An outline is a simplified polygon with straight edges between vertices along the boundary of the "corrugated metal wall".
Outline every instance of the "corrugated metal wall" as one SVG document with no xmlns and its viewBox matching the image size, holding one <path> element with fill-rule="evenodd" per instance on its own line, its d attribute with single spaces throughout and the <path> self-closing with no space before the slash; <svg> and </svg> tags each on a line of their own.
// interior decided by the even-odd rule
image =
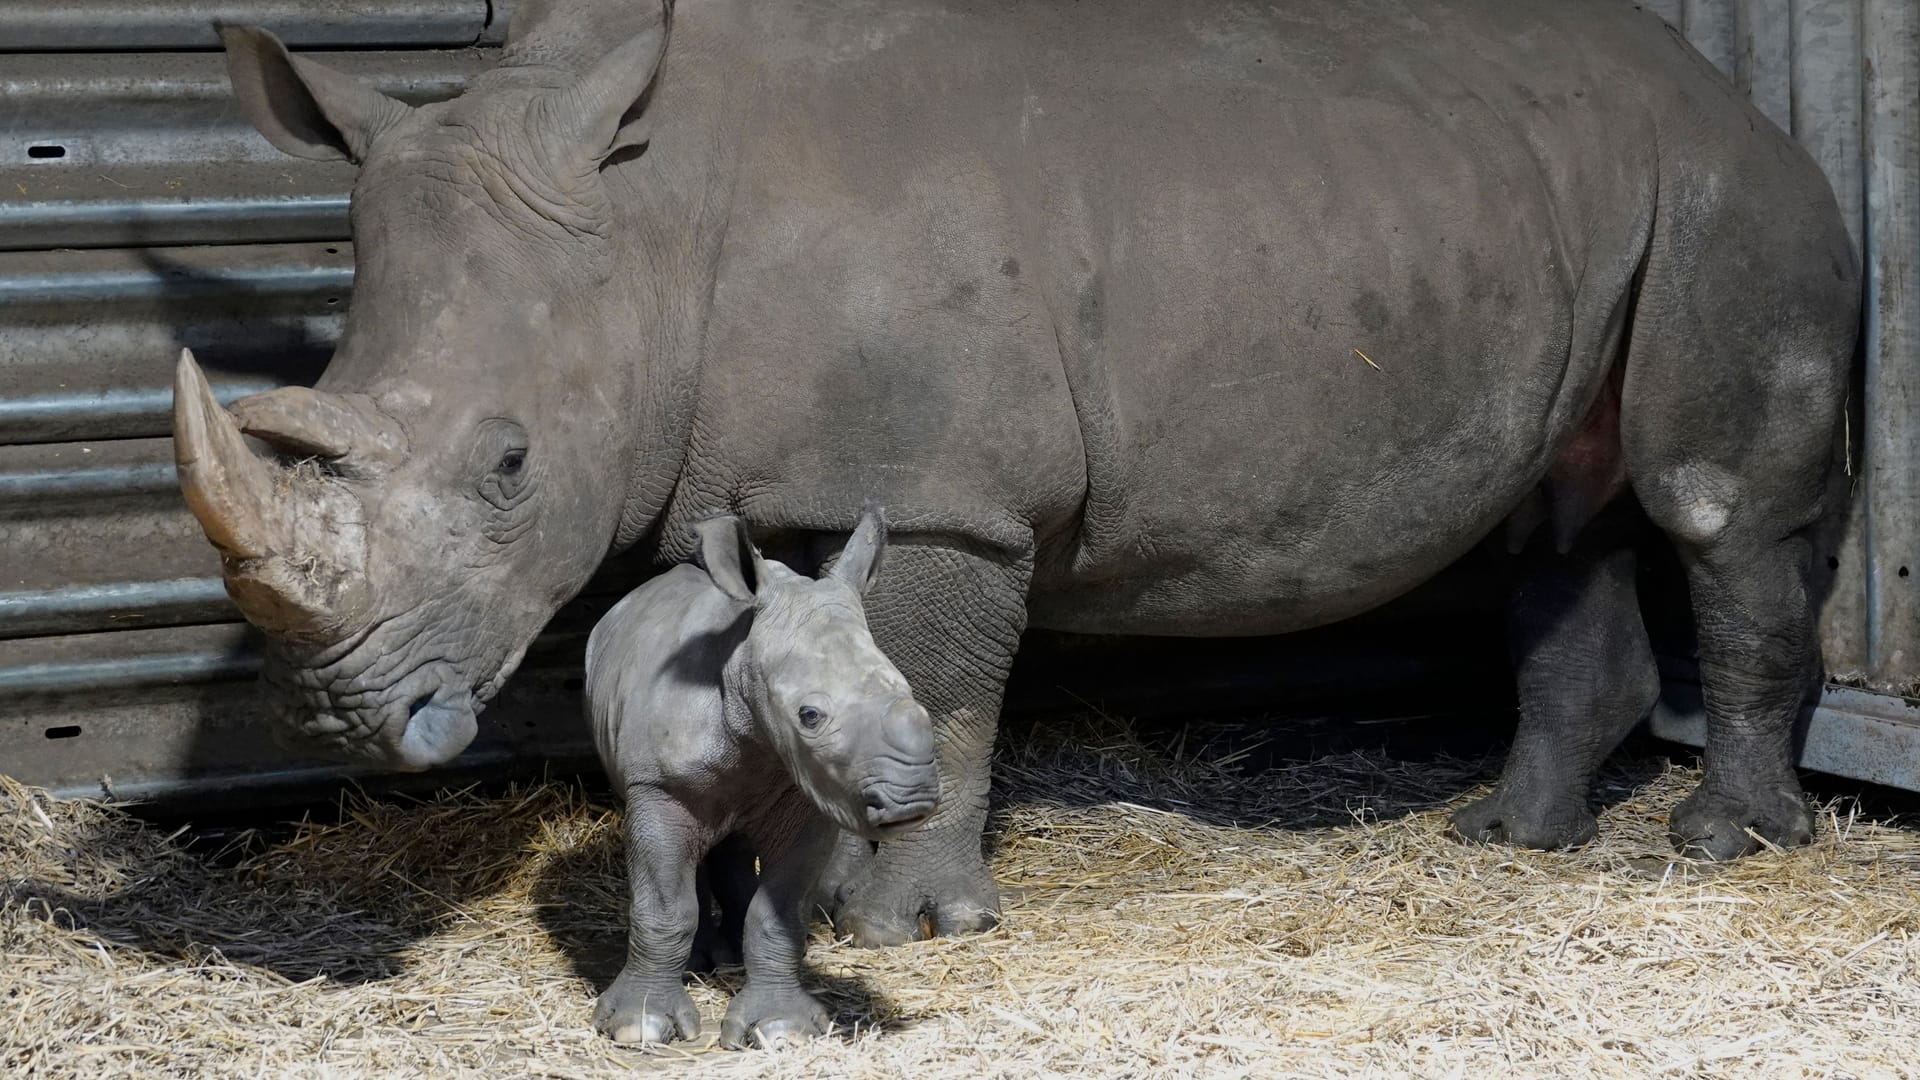
<svg viewBox="0 0 1920 1080">
<path fill-rule="evenodd" d="M 0 311 L 0 769 L 64 791 L 144 796 L 281 786 L 342 771 L 324 762 L 291 762 L 268 746 L 254 714 L 253 657 L 217 577 L 217 561 L 178 497 L 167 440 L 171 361 L 183 343 L 196 349 L 226 399 L 291 381 L 311 381 L 336 342 L 353 272 L 345 218 L 351 168 L 285 158 L 250 129 L 231 105 L 212 20 L 256 22 L 411 101 L 446 98 L 489 61 L 507 23 L 503 4 L 463 0 L 46 0 L 0 7 Z M 1835 579 L 1824 632 L 1830 667 L 1875 688 L 1908 687 L 1920 676 L 1920 527 L 1920 312 L 1911 274 L 1920 243 L 1916 170 L 1920 0 L 1671 0 L 1652 4 L 1812 151 L 1833 181 L 1874 288 L 1852 438 L 1858 501 L 1846 531 L 1823 554 Z M 554 627 L 492 712 L 470 760 L 479 767 L 531 749 L 582 753 L 536 719 L 577 710 L 577 681 L 563 659 L 621 582 L 606 574 Z"/>
<path fill-rule="evenodd" d="M 293 761 L 270 747 L 257 715 L 256 658 L 219 581 L 217 559 L 180 500 L 170 451 L 170 359 L 185 344 L 203 358 L 223 399 L 317 376 L 337 340 L 353 277 L 346 214 L 352 167 L 287 158 L 267 144 L 233 108 L 212 19 L 262 23 L 321 59 L 412 102 L 448 98 L 495 59 L 505 8 L 472 0 L 57 0 L 0 6 L 0 279 L 0 769 L 65 792 L 147 797 L 279 787 L 343 772 L 330 763 Z M 574 672 L 542 659 L 565 655 L 604 603 L 588 598 L 561 618 L 528 663 L 472 760 L 480 768 L 554 739 L 533 720 L 578 708 Z"/>
</svg>

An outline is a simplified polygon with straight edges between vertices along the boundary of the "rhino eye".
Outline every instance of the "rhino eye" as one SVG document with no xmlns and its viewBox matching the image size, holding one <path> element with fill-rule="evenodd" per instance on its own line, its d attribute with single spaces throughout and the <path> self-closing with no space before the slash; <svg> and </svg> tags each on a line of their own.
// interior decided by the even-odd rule
<svg viewBox="0 0 1920 1080">
<path fill-rule="evenodd" d="M 811 730 L 817 728 L 825 716 L 818 708 L 809 705 L 801 707 L 798 711 L 797 716 L 802 727 Z"/>
<path fill-rule="evenodd" d="M 525 464 L 526 451 L 522 449 L 514 449 L 506 452 L 502 457 L 497 466 L 497 472 L 509 477 L 518 476 Z"/>
</svg>

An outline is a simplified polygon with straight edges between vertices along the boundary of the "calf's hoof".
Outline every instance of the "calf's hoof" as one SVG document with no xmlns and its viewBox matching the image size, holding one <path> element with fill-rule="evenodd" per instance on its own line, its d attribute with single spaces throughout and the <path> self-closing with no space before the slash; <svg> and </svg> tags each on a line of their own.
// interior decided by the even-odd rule
<svg viewBox="0 0 1920 1080">
<path fill-rule="evenodd" d="M 1524 802 L 1497 790 L 1492 794 L 1453 813 L 1451 823 L 1456 836 L 1470 842 L 1511 844 L 1538 850 L 1555 850 L 1581 846 L 1591 841 L 1597 833 L 1597 819 L 1585 805 L 1544 805 Z"/>
<path fill-rule="evenodd" d="M 797 988 L 782 991 L 756 992 L 750 984 L 731 1003 L 722 1022 L 720 1043 L 727 1049 L 774 1049 L 823 1035 L 830 1029 L 831 1017 L 823 1006 L 809 994 Z"/>
<path fill-rule="evenodd" d="M 982 863 L 971 872 L 946 874 L 929 879 L 883 877 L 871 871 L 879 869 L 876 861 L 866 872 L 840 888 L 830 915 L 835 933 L 850 937 L 855 945 L 868 948 L 889 947 L 935 936 L 953 936 L 985 931 L 997 925 L 1000 917 L 997 887 Z"/>
<path fill-rule="evenodd" d="M 680 1039 L 692 1039 L 700 1033 L 699 1012 L 684 987 L 676 986 L 664 989 L 656 985 L 646 985 L 637 979 L 630 979 L 624 974 L 597 999 L 594 1016 L 595 1029 L 617 1042 L 628 1044 L 664 1044 Z"/>
<path fill-rule="evenodd" d="M 1680 803 L 1670 817 L 1670 839 L 1683 856 L 1721 861 L 1737 858 L 1761 849 L 1760 838 L 1777 847 L 1794 848 L 1811 842 L 1814 821 L 1796 782 L 1763 786 L 1738 795 L 1709 791 L 1702 785 Z"/>
</svg>

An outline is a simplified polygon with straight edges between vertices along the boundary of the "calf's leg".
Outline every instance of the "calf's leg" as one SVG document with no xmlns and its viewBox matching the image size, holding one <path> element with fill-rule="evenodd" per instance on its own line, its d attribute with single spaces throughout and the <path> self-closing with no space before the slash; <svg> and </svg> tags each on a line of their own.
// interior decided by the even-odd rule
<svg viewBox="0 0 1920 1080">
<path fill-rule="evenodd" d="M 701 918 L 696 878 L 698 862 L 708 839 L 699 821 L 677 801 L 654 792 L 629 792 L 625 816 L 630 903 L 627 962 L 621 973 L 597 1000 L 594 1017 L 595 1028 L 619 1043 L 663 1043 L 696 1037 L 700 1029 L 698 1012 L 681 981 Z"/>
<path fill-rule="evenodd" d="M 773 829 L 756 833 L 755 846 L 760 849 L 762 866 L 759 887 L 747 909 L 742 943 L 746 968 L 746 983 L 730 1004 L 722 1023 L 721 1044 L 729 1049 L 766 1048 L 827 1033 L 831 1020 L 829 1013 L 799 982 L 808 931 L 803 909 L 838 830 L 796 794 L 777 817 L 786 819 Z"/>
</svg>

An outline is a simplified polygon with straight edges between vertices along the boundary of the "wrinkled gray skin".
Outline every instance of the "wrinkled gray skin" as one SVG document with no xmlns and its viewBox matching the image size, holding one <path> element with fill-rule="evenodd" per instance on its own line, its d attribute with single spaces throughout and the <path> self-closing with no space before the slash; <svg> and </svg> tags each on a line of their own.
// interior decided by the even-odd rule
<svg viewBox="0 0 1920 1080">
<path fill-rule="evenodd" d="M 734 512 L 799 565 L 829 556 L 865 496 L 888 505 L 895 532 L 888 576 L 865 600 L 874 635 L 935 719 L 943 782 L 940 814 L 908 838 L 845 847 L 830 874 L 839 928 L 868 944 L 983 927 L 998 909 L 980 846 L 1001 688 L 1022 629 L 1185 635 L 1271 634 L 1340 620 L 1402 594 L 1498 532 L 1529 566 L 1511 621 L 1523 709 L 1517 745 L 1497 793 L 1457 819 L 1468 836 L 1554 847 L 1590 836 L 1592 771 L 1652 698 L 1656 678 L 1632 589 L 1632 555 L 1595 516 L 1633 498 L 1680 551 L 1697 620 L 1709 726 L 1705 779 L 1670 819 L 1686 851 L 1721 858 L 1810 836 L 1788 736 L 1817 671 L 1806 532 L 1823 513 L 1858 311 L 1857 266 L 1830 192 L 1814 164 L 1657 17 L 1618 0 L 1285 0 L 1267 5 L 1149 0 L 683 0 L 667 28 L 651 2 L 519 4 L 504 61 L 452 102 L 407 109 L 245 31 L 226 36 L 240 103 L 283 150 L 362 162 L 353 208 L 358 282 L 344 337 L 319 389 L 233 410 L 250 432 L 331 464 L 321 478 L 264 486 L 221 446 L 217 405 L 180 428 L 184 479 L 249 614 L 269 631 L 290 729 L 320 745 L 409 768 L 448 760 L 532 635 L 608 551 L 641 544 L 667 562 L 693 551 L 695 522 Z M 316 552 L 297 546 L 313 518 L 344 522 Z"/>
<path fill-rule="evenodd" d="M 742 948 L 748 979 L 722 1021 L 722 1043 L 729 1047 L 763 1046 L 827 1031 L 828 1013 L 797 981 L 805 944 L 804 905 L 841 829 L 860 841 L 891 840 L 921 825 L 936 809 L 940 786 L 932 721 L 868 631 L 860 600 L 876 579 L 886 531 L 878 511 L 867 512 L 833 569 L 816 581 L 762 556 L 737 518 L 714 519 L 699 526 L 704 569 L 683 564 L 639 587 L 595 626 L 587 653 L 588 711 L 601 759 L 625 800 L 631 906 L 627 967 L 598 1001 L 595 1026 L 619 1042 L 666 1042 L 698 1034 L 698 1015 L 680 980 L 704 917 L 696 884 L 696 865 L 721 839 L 743 832 L 761 858 L 760 884 L 745 914 Z"/>
</svg>

